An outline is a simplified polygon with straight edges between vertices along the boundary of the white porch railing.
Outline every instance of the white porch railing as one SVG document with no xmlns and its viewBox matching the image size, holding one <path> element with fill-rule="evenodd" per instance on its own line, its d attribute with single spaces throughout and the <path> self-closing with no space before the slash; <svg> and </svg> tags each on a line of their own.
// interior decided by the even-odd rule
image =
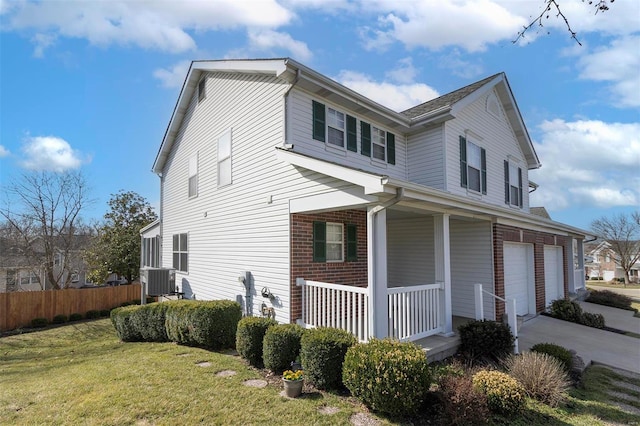
<svg viewBox="0 0 640 426">
<path fill-rule="evenodd" d="M 300 321 L 301 325 L 307 328 L 313 328 L 322 326 L 338 328 L 348 331 L 355 335 L 360 342 L 369 340 L 368 288 L 364 288 L 312 281 L 308 281 L 298 277 L 295 283 L 302 288 L 302 313 Z"/>
<path fill-rule="evenodd" d="M 482 289 L 482 284 L 476 283 L 474 287 L 476 320 L 480 320 L 484 319 L 483 293 L 484 293 L 494 298 L 505 302 L 505 306 L 508 324 L 514 337 L 514 354 L 519 354 L 518 339 L 517 312 L 516 307 L 516 299 L 505 299 L 487 291 Z"/>
<path fill-rule="evenodd" d="M 388 291 L 389 336 L 401 340 L 407 340 L 411 341 L 426 337 L 443 331 L 443 327 L 440 292 L 445 288 L 443 283 L 405 287 L 389 288 Z"/>
</svg>

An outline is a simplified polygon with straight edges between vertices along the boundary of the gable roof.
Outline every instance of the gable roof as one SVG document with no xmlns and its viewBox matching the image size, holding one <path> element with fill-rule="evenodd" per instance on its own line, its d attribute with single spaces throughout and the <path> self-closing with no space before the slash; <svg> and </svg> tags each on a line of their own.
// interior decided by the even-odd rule
<svg viewBox="0 0 640 426">
<path fill-rule="evenodd" d="M 533 214 L 543 217 L 547 219 L 551 219 L 551 218 L 545 207 L 530 207 L 530 213 Z"/>
</svg>

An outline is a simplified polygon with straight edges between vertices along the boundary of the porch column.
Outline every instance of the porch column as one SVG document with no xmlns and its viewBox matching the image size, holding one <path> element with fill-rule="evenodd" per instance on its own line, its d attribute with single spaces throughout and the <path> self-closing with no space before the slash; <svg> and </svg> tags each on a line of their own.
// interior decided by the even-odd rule
<svg viewBox="0 0 640 426">
<path fill-rule="evenodd" d="M 585 279 L 586 273 L 584 261 L 584 247 L 582 239 L 577 239 L 577 252 L 578 268 L 582 270 L 581 278 L 574 283 L 576 289 L 585 289 L 586 287 Z"/>
<path fill-rule="evenodd" d="M 369 304 L 369 331 L 370 337 L 383 338 L 388 336 L 387 273 L 387 246 L 386 223 L 386 209 L 376 209 L 376 207 L 369 207 L 367 217 L 367 249 Z"/>
<path fill-rule="evenodd" d="M 569 293 L 576 293 L 575 270 L 578 265 L 575 265 L 574 260 L 575 255 L 574 246 L 573 242 L 577 240 L 572 238 L 566 246 L 567 250 L 566 257 L 567 261 L 566 270 L 567 268 L 568 285 L 568 289 Z"/>
<path fill-rule="evenodd" d="M 443 334 L 448 335 L 453 335 L 452 322 L 451 278 L 450 251 L 450 214 L 434 215 L 434 237 L 435 269 L 435 277 L 437 282 L 444 282 L 443 294 L 441 298 L 441 304 L 443 311 L 443 317 L 444 327 Z"/>
</svg>

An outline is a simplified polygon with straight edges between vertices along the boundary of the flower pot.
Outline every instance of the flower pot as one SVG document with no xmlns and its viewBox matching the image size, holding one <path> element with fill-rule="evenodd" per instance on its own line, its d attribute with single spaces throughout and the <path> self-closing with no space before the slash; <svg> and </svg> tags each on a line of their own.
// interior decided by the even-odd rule
<svg viewBox="0 0 640 426">
<path fill-rule="evenodd" d="M 301 394 L 304 380 L 291 380 L 283 379 L 284 385 L 284 389 L 286 397 L 295 398 Z"/>
</svg>

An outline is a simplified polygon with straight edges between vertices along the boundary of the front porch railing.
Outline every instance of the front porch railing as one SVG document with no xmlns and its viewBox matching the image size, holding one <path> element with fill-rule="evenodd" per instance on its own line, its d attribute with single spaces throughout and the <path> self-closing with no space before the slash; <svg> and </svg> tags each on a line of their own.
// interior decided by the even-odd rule
<svg viewBox="0 0 640 426">
<path fill-rule="evenodd" d="M 441 306 L 441 291 L 444 287 L 443 283 L 404 287 L 390 288 L 388 290 L 389 336 L 401 340 L 407 340 L 411 341 L 426 337 L 443 331 L 443 326 Z"/>
<path fill-rule="evenodd" d="M 483 294 L 487 294 L 489 296 L 504 302 L 508 324 L 514 339 L 514 347 L 513 351 L 515 355 L 519 353 L 517 314 L 516 300 L 503 298 L 483 289 L 482 284 L 476 283 L 474 286 L 475 306 L 476 320 L 484 320 L 484 313 Z"/>
</svg>

